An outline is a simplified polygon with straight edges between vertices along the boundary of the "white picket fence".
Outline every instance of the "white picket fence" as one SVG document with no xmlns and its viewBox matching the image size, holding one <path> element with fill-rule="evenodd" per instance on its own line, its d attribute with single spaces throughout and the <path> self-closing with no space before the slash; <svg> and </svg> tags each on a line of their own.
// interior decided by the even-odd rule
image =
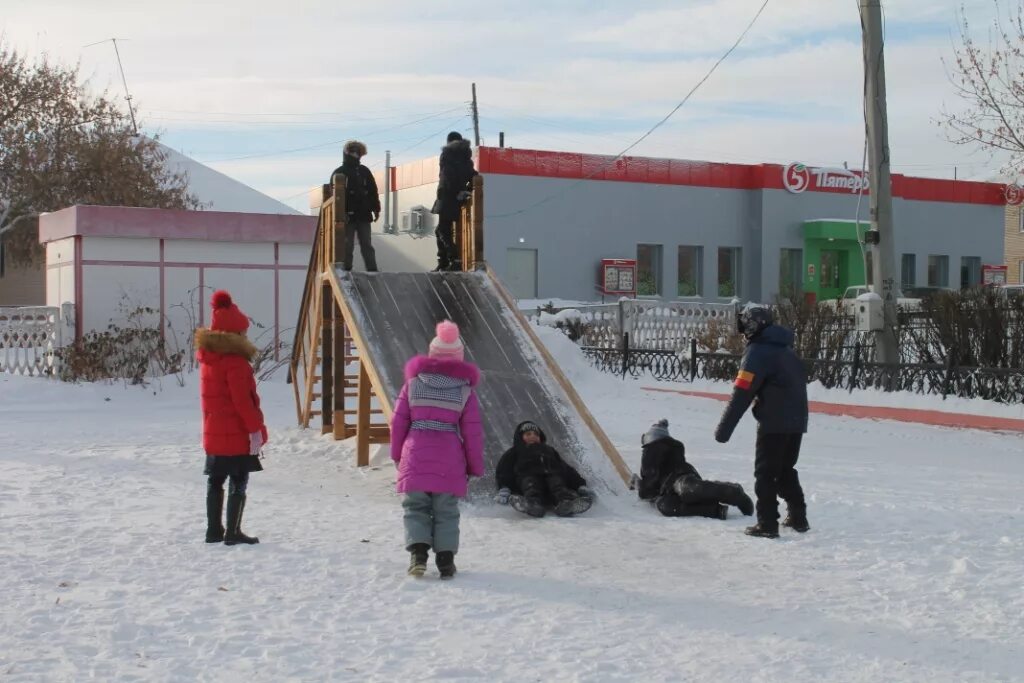
<svg viewBox="0 0 1024 683">
<path fill-rule="evenodd" d="M 636 349 L 667 350 L 682 350 L 687 348 L 691 338 L 702 333 L 713 320 L 733 326 L 739 303 L 671 302 L 640 300 L 623 300 L 618 303 L 577 306 L 546 313 L 539 310 L 528 317 L 541 324 L 555 326 L 577 321 L 584 323 L 582 337 L 576 342 L 581 345 L 608 348 L 620 348 L 624 333 L 629 333 L 629 347 Z"/>
<path fill-rule="evenodd" d="M 52 376 L 55 372 L 55 362 L 54 351 L 74 339 L 74 306 L 66 303 L 62 308 L 37 306 L 15 307 L 0 307 L 0 373 L 6 373 L 36 376 Z"/>
</svg>

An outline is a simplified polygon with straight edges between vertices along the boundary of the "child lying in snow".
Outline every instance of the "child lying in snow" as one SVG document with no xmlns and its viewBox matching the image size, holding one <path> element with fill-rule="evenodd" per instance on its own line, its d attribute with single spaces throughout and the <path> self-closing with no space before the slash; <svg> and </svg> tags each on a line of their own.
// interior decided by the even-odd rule
<svg viewBox="0 0 1024 683">
<path fill-rule="evenodd" d="M 594 495 L 578 472 L 561 458 L 557 451 L 546 443 L 546 435 L 534 422 L 524 421 L 515 428 L 512 447 L 502 457 L 497 465 L 496 480 L 498 491 L 496 501 L 502 504 L 510 503 L 514 509 L 534 517 L 544 517 L 547 506 L 552 506 L 558 516 L 571 516 L 585 512 L 591 507 Z"/>
<path fill-rule="evenodd" d="M 667 419 L 663 419 L 653 425 L 641 438 L 643 448 L 640 477 L 634 474 L 630 488 L 637 489 L 640 498 L 651 501 L 664 516 L 699 516 L 726 519 L 729 504 L 737 506 L 744 515 L 750 516 L 754 510 L 753 503 L 740 484 L 703 480 L 695 468 L 686 461 L 684 444 L 669 435 Z"/>
</svg>

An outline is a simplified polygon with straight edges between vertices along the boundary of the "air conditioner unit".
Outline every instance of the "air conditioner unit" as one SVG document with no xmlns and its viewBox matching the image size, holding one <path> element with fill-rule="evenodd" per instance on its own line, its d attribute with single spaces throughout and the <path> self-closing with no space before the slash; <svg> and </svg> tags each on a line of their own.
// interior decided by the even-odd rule
<svg viewBox="0 0 1024 683">
<path fill-rule="evenodd" d="M 402 231 L 416 235 L 424 235 L 429 233 L 431 228 L 430 210 L 426 207 L 421 205 L 417 205 L 401 213 L 401 223 Z"/>
</svg>

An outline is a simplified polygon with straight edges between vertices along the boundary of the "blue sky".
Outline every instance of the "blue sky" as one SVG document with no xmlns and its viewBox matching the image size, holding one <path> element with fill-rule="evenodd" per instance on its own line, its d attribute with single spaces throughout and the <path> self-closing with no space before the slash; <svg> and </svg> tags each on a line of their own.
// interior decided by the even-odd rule
<svg viewBox="0 0 1024 683">
<path fill-rule="evenodd" d="M 26 52 L 79 63 L 96 87 L 123 94 L 111 45 L 83 46 L 117 36 L 129 85 L 146 132 L 160 132 L 165 143 L 303 211 L 308 187 L 318 184 L 337 163 L 343 140 L 358 136 L 370 146 L 368 165 L 382 166 L 386 149 L 398 163 L 435 154 L 448 130 L 471 131 L 468 104 L 471 82 L 478 84 L 483 142 L 495 145 L 502 130 L 509 146 L 617 154 L 669 111 L 728 47 L 760 6 L 757 0 L 676 0 L 669 2 L 498 2 L 382 0 L 374 3 L 253 0 L 221 5 L 192 0 L 171 3 L 146 0 L 38 0 L 5 7 L 0 24 L 5 41 Z M 728 161 L 859 165 L 862 152 L 860 28 L 856 0 L 772 0 L 745 41 L 674 118 L 634 150 L 634 154 Z M 895 172 L 933 176 L 990 177 L 1000 165 L 982 153 L 947 143 L 936 122 L 943 107 L 959 107 L 940 60 L 950 57 L 960 0 L 891 0 L 886 3 L 886 52 L 892 158 Z M 995 17 L 992 0 L 968 0 L 963 3 L 973 23 L 982 28 Z"/>
</svg>

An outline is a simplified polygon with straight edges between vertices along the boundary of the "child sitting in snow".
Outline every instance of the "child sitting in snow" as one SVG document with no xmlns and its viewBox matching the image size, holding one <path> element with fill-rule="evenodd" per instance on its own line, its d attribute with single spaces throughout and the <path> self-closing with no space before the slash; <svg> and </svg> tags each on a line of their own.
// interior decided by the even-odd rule
<svg viewBox="0 0 1024 683">
<path fill-rule="evenodd" d="M 695 468 L 685 459 L 685 448 L 683 444 L 669 435 L 667 419 L 663 419 L 653 425 L 640 439 L 643 447 L 640 477 L 634 474 L 630 488 L 638 489 L 639 498 L 651 501 L 664 516 L 699 516 L 726 519 L 729 504 L 737 506 L 744 515 L 752 515 L 755 506 L 740 484 L 703 480 Z"/>
<path fill-rule="evenodd" d="M 547 506 L 553 506 L 555 513 L 560 516 L 570 516 L 584 512 L 591 507 L 594 495 L 578 472 L 561 458 L 557 451 L 546 443 L 546 437 L 541 428 L 531 421 L 524 421 L 515 428 L 512 447 L 503 455 L 498 464 L 496 474 L 496 483 L 499 490 L 495 500 L 502 504 L 510 503 L 514 509 L 534 517 L 544 517 Z"/>
<path fill-rule="evenodd" d="M 479 383 L 479 369 L 474 365 L 464 361 L 464 348 L 457 325 L 450 321 L 443 321 L 436 326 L 437 335 L 430 343 L 428 356 L 416 355 L 405 366 L 405 382 L 397 399 L 391 425 L 391 453 L 398 469 L 397 490 L 403 498 L 406 549 L 412 554 L 408 574 L 419 578 L 425 573 L 429 548 L 434 547 L 437 566 L 442 579 L 452 578 L 456 571 L 454 560 L 459 544 L 459 518 L 458 498 L 467 494 L 467 476 L 483 476 L 483 436 L 477 399 L 473 389 Z"/>
</svg>

